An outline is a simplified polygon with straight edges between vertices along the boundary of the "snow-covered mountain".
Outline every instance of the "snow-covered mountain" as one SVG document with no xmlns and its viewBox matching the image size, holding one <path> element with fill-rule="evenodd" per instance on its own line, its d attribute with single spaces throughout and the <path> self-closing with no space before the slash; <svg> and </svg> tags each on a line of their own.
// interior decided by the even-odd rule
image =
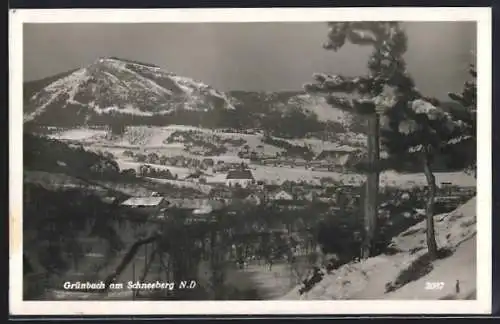
<svg viewBox="0 0 500 324">
<path fill-rule="evenodd" d="M 364 131 L 356 117 L 339 109 L 332 108 L 323 98 L 312 96 L 301 91 L 258 92 L 254 91 L 229 91 L 224 93 L 202 82 L 167 71 L 155 65 L 111 57 L 97 59 L 92 64 L 40 80 L 24 83 L 24 121 L 48 126 L 79 127 L 85 125 L 109 125 L 116 122 L 126 125 L 140 125 L 163 126 L 174 124 L 212 128 L 259 129 L 279 137 L 298 138 L 320 133 L 359 133 Z"/>
<path fill-rule="evenodd" d="M 101 58 L 88 66 L 72 71 L 50 82 L 30 95 L 25 104 L 25 121 L 30 121 L 62 109 L 66 110 L 64 114 L 70 113 L 84 116 L 86 120 L 92 115 L 108 114 L 113 113 L 141 116 L 152 116 L 172 113 L 177 110 L 206 111 L 217 109 L 235 109 L 232 103 L 225 94 L 201 82 L 164 71 L 157 66 L 116 58 Z"/>
</svg>

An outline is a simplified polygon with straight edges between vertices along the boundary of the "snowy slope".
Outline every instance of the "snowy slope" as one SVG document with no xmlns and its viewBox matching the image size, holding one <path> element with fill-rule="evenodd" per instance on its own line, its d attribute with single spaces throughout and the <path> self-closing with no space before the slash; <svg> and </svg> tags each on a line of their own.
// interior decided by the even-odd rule
<svg viewBox="0 0 500 324">
<path fill-rule="evenodd" d="M 114 58 L 101 58 L 88 66 L 79 69 L 52 82 L 32 95 L 29 100 L 25 121 L 31 121 L 51 109 L 63 109 L 71 107 L 80 113 L 93 113 L 100 114 L 113 112 L 144 116 L 151 116 L 169 113 L 178 109 L 205 111 L 218 108 L 235 109 L 226 95 L 201 82 L 167 72 L 155 66 Z"/>
<path fill-rule="evenodd" d="M 449 250 L 451 255 L 433 262 L 430 271 L 389 292 L 386 285 L 394 284 L 409 268 L 414 266 L 426 254 L 425 231 L 426 227 L 425 220 L 413 226 L 393 239 L 392 244 L 395 250 L 400 252 L 393 255 L 381 255 L 359 262 L 352 262 L 341 267 L 326 276 L 309 291 L 301 296 L 298 292 L 299 286 L 280 299 L 291 300 L 302 299 L 307 300 L 330 299 L 408 299 L 467 299 L 474 295 L 476 286 L 476 198 L 474 198 L 450 213 L 435 216 L 436 239 L 438 246 Z M 444 282 L 443 288 L 438 290 L 425 290 L 425 282 Z M 455 288 L 456 279 L 460 284 L 460 292 L 456 295 Z"/>
<path fill-rule="evenodd" d="M 337 122 L 348 128 L 353 121 L 353 115 L 347 112 L 340 109 L 335 109 L 330 106 L 323 97 L 308 95 L 310 94 L 300 94 L 293 97 L 289 100 L 290 104 L 295 104 L 301 106 L 303 110 L 313 113 L 317 116 L 319 120 L 324 121 L 330 121 Z"/>
<path fill-rule="evenodd" d="M 462 243 L 457 247 L 455 253 L 446 259 L 438 260 L 434 263 L 433 271 L 416 281 L 410 283 L 393 292 L 386 295 L 388 299 L 402 299 L 406 300 L 417 299 L 475 299 L 476 287 L 476 268 L 477 264 L 476 255 L 476 236 Z M 443 282 L 443 288 L 438 290 L 430 289 L 424 289 L 426 282 Z M 460 291 L 457 293 L 455 288 L 458 279 Z"/>
</svg>

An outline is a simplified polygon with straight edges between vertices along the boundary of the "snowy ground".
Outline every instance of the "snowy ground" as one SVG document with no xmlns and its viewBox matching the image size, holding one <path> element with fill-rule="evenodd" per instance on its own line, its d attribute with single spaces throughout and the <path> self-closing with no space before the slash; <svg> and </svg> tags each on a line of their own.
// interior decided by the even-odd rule
<svg viewBox="0 0 500 324">
<path fill-rule="evenodd" d="M 477 249 L 476 244 L 476 236 L 462 243 L 458 246 L 454 254 L 448 258 L 443 260 L 439 260 L 435 262 L 433 271 L 419 280 L 412 282 L 391 293 L 387 294 L 387 299 L 469 299 L 467 298 L 475 299 L 476 287 L 476 253 Z M 423 289 L 427 282 L 443 282 L 443 289 L 439 290 L 429 289 Z M 460 293 L 456 294 L 455 286 L 457 280 L 459 281 Z"/>
<path fill-rule="evenodd" d="M 382 186 L 395 186 L 405 188 L 409 188 L 417 186 L 426 186 L 427 182 L 424 173 L 403 174 L 392 171 L 385 171 L 380 176 L 380 181 Z M 476 179 L 473 177 L 462 172 L 442 172 L 440 173 L 435 173 L 436 182 L 439 187 L 443 183 L 449 182 L 454 185 L 462 187 L 476 187 Z"/>
<path fill-rule="evenodd" d="M 80 141 L 96 146 L 105 147 L 117 147 L 124 149 L 138 150 L 148 152 L 154 151 L 169 155 L 168 151 L 175 150 L 183 151 L 184 147 L 184 143 L 176 143 L 166 144 L 164 141 L 177 131 L 192 131 L 201 135 L 208 139 L 213 138 L 237 140 L 242 139 L 249 148 L 258 152 L 265 152 L 266 155 L 273 156 L 277 153 L 283 151 L 283 149 L 262 142 L 262 134 L 224 133 L 216 130 L 179 125 L 173 125 L 165 127 L 148 127 L 142 126 L 128 127 L 124 135 L 118 138 L 110 139 L 106 137 L 106 131 L 83 128 L 73 129 L 51 134 L 50 137 L 61 140 Z M 302 139 L 298 140 L 285 140 L 294 145 L 309 145 L 315 154 L 320 154 L 324 150 L 342 149 L 343 150 L 355 150 L 348 145 L 340 145 L 337 143 L 313 139 Z M 225 144 L 229 154 L 235 157 L 240 148 Z M 359 145 L 359 138 L 353 138 L 354 146 Z M 357 134 L 350 134 L 355 137 Z"/>
<path fill-rule="evenodd" d="M 160 183 L 167 183 L 173 185 L 177 187 L 186 188 L 196 189 L 197 190 L 208 194 L 211 190 L 211 186 L 209 185 L 200 184 L 187 181 L 175 180 L 162 179 L 152 178 L 146 178 L 148 179 L 155 182 Z"/>
<path fill-rule="evenodd" d="M 69 130 L 50 135 L 54 138 L 81 142 L 88 149 L 106 151 L 114 154 L 121 169 L 133 168 L 137 169 L 142 163 L 134 162 L 129 158 L 123 156 L 123 151 L 128 150 L 144 153 L 155 152 L 162 155 L 171 156 L 181 155 L 199 159 L 204 157 L 196 156 L 185 151 L 185 144 L 180 142 L 168 143 L 163 142 L 176 131 L 195 131 L 208 138 L 213 137 L 237 139 L 243 139 L 251 150 L 262 150 L 271 155 L 283 149 L 262 143 L 262 135 L 223 133 L 219 131 L 189 126 L 174 125 L 166 127 L 128 127 L 126 133 L 119 138 L 110 139 L 106 137 L 106 131 L 82 128 Z M 251 165 L 256 180 L 263 180 L 273 183 L 279 184 L 287 180 L 294 181 L 305 181 L 318 183 L 320 178 L 331 178 L 346 184 L 357 185 L 364 181 L 363 175 L 321 171 L 313 171 L 299 167 L 295 168 Z M 382 186 L 410 187 L 427 185 L 424 174 L 401 174 L 391 171 L 381 173 L 380 180 Z M 447 182 L 460 186 L 476 186 L 475 179 L 461 172 L 436 173 L 436 183 Z M 317 153 L 324 149 L 331 149 L 354 150 L 351 146 L 314 139 L 288 140 L 295 145 L 309 145 Z M 228 152 L 222 155 L 209 157 L 217 161 L 221 160 L 228 162 L 244 163 L 251 164 L 247 159 L 240 159 L 237 155 L 238 147 L 228 145 Z M 157 168 L 163 169 L 167 168 L 181 179 L 190 174 L 191 170 L 184 168 L 156 165 L 152 165 Z M 221 182 L 223 176 L 218 175 L 212 179 L 208 179 L 208 182 Z"/>
<path fill-rule="evenodd" d="M 330 178 L 337 181 L 341 181 L 345 184 L 356 185 L 360 185 L 364 180 L 364 176 L 359 174 L 321 171 L 313 171 L 302 168 L 275 167 L 269 166 L 251 165 L 252 173 L 257 181 L 263 180 L 271 183 L 280 184 L 286 181 L 304 181 L 319 184 L 320 178 Z M 427 182 L 423 173 L 407 174 L 402 174 L 391 171 L 381 173 L 380 180 L 381 187 L 389 186 L 394 187 L 406 187 L 425 186 Z M 476 179 L 462 172 L 449 172 L 447 173 L 435 173 L 437 185 L 443 182 L 448 182 L 462 187 L 476 186 Z M 159 169 L 169 169 L 173 175 L 177 174 L 178 178 L 182 179 L 193 171 L 187 168 L 175 167 L 154 164 L 148 164 Z M 132 168 L 137 170 L 143 163 L 133 162 L 129 160 L 119 159 L 117 161 L 120 168 L 125 169 Z M 218 173 L 206 179 L 208 183 L 217 183 L 224 182 L 226 173 Z"/>
<path fill-rule="evenodd" d="M 406 272 L 410 266 L 415 265 L 415 261 L 426 254 L 425 231 L 425 221 L 415 225 L 393 239 L 393 247 L 399 252 L 393 255 L 381 255 L 364 261 L 347 264 L 327 275 L 309 291 L 301 296 L 298 292 L 298 286 L 280 299 L 289 300 L 375 299 L 462 299 L 473 298 L 476 290 L 476 197 L 452 212 L 435 216 L 436 239 L 438 247 L 449 249 L 453 254 L 445 258 L 433 262 L 432 267 L 428 273 L 416 278 L 390 293 L 386 291 L 387 285 L 396 283 L 396 279 Z M 427 282 L 435 282 L 442 283 L 442 289 L 430 290 L 425 289 Z M 455 284 L 458 279 L 460 284 L 460 292 L 455 294 Z"/>
<path fill-rule="evenodd" d="M 85 128 L 76 128 L 78 129 L 73 129 L 60 132 L 61 133 L 56 133 L 49 135 L 50 138 L 79 141 L 89 141 L 100 138 L 106 136 L 107 131 L 103 130 L 97 130 Z"/>
</svg>

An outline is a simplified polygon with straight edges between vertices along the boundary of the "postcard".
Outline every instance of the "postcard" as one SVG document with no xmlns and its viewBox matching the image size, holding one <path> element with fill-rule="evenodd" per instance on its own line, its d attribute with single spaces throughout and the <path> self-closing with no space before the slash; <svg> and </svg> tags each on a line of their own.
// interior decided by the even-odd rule
<svg viewBox="0 0 500 324">
<path fill-rule="evenodd" d="M 10 10 L 10 26 L 10 309 L 12 315 L 141 315 L 488 314 L 491 310 L 491 13 L 489 8 L 386 8 L 146 9 Z"/>
</svg>

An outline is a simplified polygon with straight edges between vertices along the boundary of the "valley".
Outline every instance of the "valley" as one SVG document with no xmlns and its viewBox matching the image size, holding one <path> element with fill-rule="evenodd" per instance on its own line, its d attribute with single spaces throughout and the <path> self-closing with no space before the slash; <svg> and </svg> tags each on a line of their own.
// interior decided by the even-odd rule
<svg viewBox="0 0 500 324">
<path fill-rule="evenodd" d="M 306 299 L 311 295 L 295 294 L 310 279 L 312 269 L 346 269 L 358 258 L 363 234 L 363 204 L 366 193 L 366 173 L 359 167 L 367 158 L 366 120 L 327 103 L 325 98 L 300 91 L 257 92 L 247 91 L 219 91 L 205 83 L 164 70 L 154 65 L 113 57 L 102 57 L 87 66 L 24 85 L 24 255 L 33 269 L 25 277 L 27 299 L 142 299 L 211 300 L 279 299 L 285 295 L 294 299 Z M 383 149 L 380 154 L 385 166 L 380 172 L 378 229 L 373 252 L 380 256 L 389 253 L 393 242 L 409 228 L 424 222 L 428 181 L 419 160 L 393 161 Z M 437 154 L 432 164 L 437 186 L 435 214 L 449 213 L 470 200 L 476 194 L 476 178 L 463 171 L 474 152 L 461 146 L 454 151 Z M 139 294 L 135 292 L 66 292 L 60 289 L 66 280 L 90 280 L 125 281 L 138 280 L 198 280 L 201 289 L 187 293 Z"/>
<path fill-rule="evenodd" d="M 279 157 L 286 149 L 264 143 L 262 134 L 223 133 L 218 130 L 200 128 L 189 126 L 174 125 L 165 127 L 136 126 L 129 128 L 122 136 L 114 136 L 104 129 L 83 128 L 51 133 L 48 137 L 68 143 L 79 145 L 90 151 L 111 154 L 122 170 L 133 169 L 137 172 L 140 166 L 146 164 L 155 168 L 169 170 L 177 178 L 179 185 L 190 174 L 196 171 L 197 165 L 185 166 L 181 163 L 174 164 L 166 159 L 178 157 L 182 160 L 187 159 L 196 160 L 199 167 L 203 160 L 211 160 L 210 165 L 228 163 L 236 166 L 242 163 L 249 165 L 256 180 L 279 185 L 286 181 L 304 181 L 312 184 L 320 182 L 322 178 L 327 178 L 347 184 L 360 185 L 363 181 L 363 175 L 349 170 L 348 166 L 342 165 L 342 159 L 338 157 L 338 165 L 330 159 L 307 161 L 302 157 Z M 279 139 L 281 141 L 310 149 L 315 158 L 325 151 L 338 152 L 342 155 L 348 156 L 359 152 L 359 147 L 314 139 L 291 140 Z M 403 173 L 389 170 L 381 174 L 381 186 L 396 186 L 415 185 L 424 186 L 426 181 L 423 173 Z M 449 183 L 461 186 L 475 186 L 475 179 L 457 170 L 457 172 L 441 172 L 437 174 L 438 183 Z M 214 172 L 214 168 L 207 168 L 206 183 L 223 183 L 225 172 Z M 220 155 L 210 155 L 203 152 L 204 147 L 215 144 L 220 145 L 224 153 Z M 239 152 L 260 152 L 255 160 L 238 156 Z M 203 138 L 196 143 L 184 138 L 182 134 L 188 136 L 194 133 Z M 237 144 L 221 143 L 221 138 Z M 333 166 L 338 168 L 337 172 L 327 170 Z M 178 141 L 170 139 L 177 134 Z M 137 160 L 137 155 L 141 155 L 144 159 Z M 153 160 L 148 160 L 148 155 L 153 155 Z M 165 157 L 164 162 L 160 157 Z"/>
</svg>

